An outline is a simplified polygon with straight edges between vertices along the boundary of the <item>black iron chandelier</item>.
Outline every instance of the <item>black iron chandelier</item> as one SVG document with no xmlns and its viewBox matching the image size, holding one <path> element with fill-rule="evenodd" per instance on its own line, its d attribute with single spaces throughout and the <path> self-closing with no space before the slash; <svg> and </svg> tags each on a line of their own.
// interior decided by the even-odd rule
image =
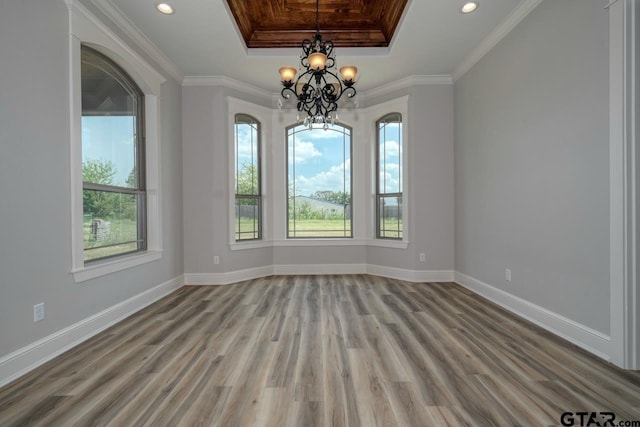
<svg viewBox="0 0 640 427">
<path fill-rule="evenodd" d="M 321 126 L 326 129 L 337 120 L 338 101 L 343 97 L 352 98 L 356 95 L 355 78 L 358 69 L 354 66 L 344 66 L 340 68 L 341 79 L 337 73 L 334 46 L 331 41 L 323 41 L 319 28 L 319 0 L 316 0 L 316 32 L 313 40 L 305 39 L 302 43 L 302 51 L 299 68 L 301 74 L 294 80 L 297 71 L 295 67 L 286 66 L 279 69 L 283 87 L 281 93 L 282 97 L 288 100 L 293 95 L 297 101 L 297 110 L 301 113 L 306 114 L 302 123 L 310 128 L 314 125 Z"/>
</svg>

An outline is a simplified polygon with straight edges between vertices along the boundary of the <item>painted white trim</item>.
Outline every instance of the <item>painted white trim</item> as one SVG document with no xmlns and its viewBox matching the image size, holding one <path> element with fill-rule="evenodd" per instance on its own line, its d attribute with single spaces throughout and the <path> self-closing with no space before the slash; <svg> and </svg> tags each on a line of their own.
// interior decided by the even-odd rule
<svg viewBox="0 0 640 427">
<path fill-rule="evenodd" d="M 411 182 L 410 177 L 411 173 L 410 162 L 412 147 L 415 142 L 409 139 L 409 104 L 410 96 L 406 95 L 395 99 L 370 106 L 364 109 L 365 113 L 364 139 L 366 146 L 366 162 L 369 167 L 365 194 L 367 198 L 367 217 L 366 232 L 367 242 L 381 242 L 371 246 L 388 247 L 394 247 L 400 249 L 407 249 L 411 234 L 409 216 L 412 201 L 411 196 Z M 376 200 L 376 183 L 378 171 L 376 161 L 377 140 L 378 136 L 376 132 L 377 123 L 379 119 L 392 112 L 401 114 L 402 124 L 402 189 L 403 237 L 401 241 L 391 241 L 383 239 L 378 239 L 375 232 L 377 211 Z"/>
<path fill-rule="evenodd" d="M 327 247 L 356 246 L 365 246 L 366 242 L 364 239 L 348 238 L 322 239 L 324 238 L 293 238 L 291 239 L 281 239 L 272 241 L 272 246 L 275 247 Z"/>
<path fill-rule="evenodd" d="M 227 97 L 226 101 L 228 121 L 226 140 L 229 144 L 228 155 L 228 192 L 228 241 L 231 250 L 239 250 L 271 246 L 270 241 L 272 231 L 269 223 L 271 208 L 271 202 L 269 181 L 270 155 L 272 142 L 270 138 L 271 134 L 273 112 L 270 108 L 232 97 Z M 235 222 L 236 218 L 235 207 L 235 148 L 235 118 L 237 114 L 249 115 L 260 123 L 260 133 L 259 137 L 260 147 L 259 159 L 260 163 L 261 213 L 261 240 L 245 242 L 235 240 Z"/>
<path fill-rule="evenodd" d="M 624 3 L 618 3 L 609 8 L 609 56 L 610 60 L 609 69 L 610 119 L 609 149 L 610 217 L 610 325 L 612 340 L 612 361 L 619 366 L 624 366 L 624 311 L 623 291 L 625 276 L 625 199 L 625 158 L 624 135 L 625 126 L 624 119 L 624 12 Z"/>
<path fill-rule="evenodd" d="M 221 86 L 237 90 L 244 93 L 262 98 L 266 100 L 272 100 L 274 94 L 271 92 L 253 85 L 231 78 L 224 76 L 185 76 L 182 82 L 182 86 Z"/>
<path fill-rule="evenodd" d="M 227 285 L 249 280 L 265 277 L 273 275 L 273 266 L 270 265 L 266 266 L 228 272 L 220 273 L 185 273 L 185 285 Z"/>
<path fill-rule="evenodd" d="M 165 71 L 170 75 L 179 83 L 183 81 L 184 75 L 180 68 L 139 29 L 111 0 L 101 1 L 91 0 L 91 3 L 95 5 L 101 12 L 115 23 L 118 28 L 122 30 L 125 34 L 135 42 L 137 46 L 147 54 Z"/>
<path fill-rule="evenodd" d="M 367 265 L 367 274 L 385 277 L 400 280 L 418 283 L 427 282 L 453 282 L 454 278 L 454 272 L 451 270 L 423 270 L 425 271 L 401 269 L 393 267 L 373 265 Z"/>
<path fill-rule="evenodd" d="M 455 282 L 468 289 L 486 298 L 509 311 L 561 337 L 607 361 L 611 361 L 611 337 L 605 334 L 530 302 L 476 279 L 459 272 L 455 272 Z"/>
<path fill-rule="evenodd" d="M 160 155 L 160 93 L 162 84 L 167 79 L 114 33 L 84 6 L 76 0 L 66 0 L 69 13 L 69 93 L 70 115 L 70 162 L 72 262 L 71 269 L 75 280 L 79 282 L 159 259 L 162 253 L 162 239 L 160 171 L 161 160 Z M 84 263 L 84 246 L 82 232 L 83 213 L 82 200 L 82 139 L 81 118 L 82 114 L 81 99 L 81 43 L 86 43 L 103 52 L 129 73 L 145 95 L 145 136 L 146 192 L 147 252 L 124 256 L 92 265 Z"/>
<path fill-rule="evenodd" d="M 451 74 L 454 82 L 458 80 L 487 54 L 527 16 L 532 11 L 543 1 L 541 0 L 524 0 L 514 9 L 515 10 L 487 36 L 482 41 L 478 46 L 474 48 L 470 54 L 466 57 L 456 66 Z"/>
<path fill-rule="evenodd" d="M 142 88 L 145 93 L 149 91 L 156 93 L 160 93 L 160 85 L 165 82 L 166 78 L 147 62 L 133 49 L 77 0 L 65 0 L 69 11 L 69 34 L 76 37 L 83 42 L 89 42 L 108 49 L 120 56 L 120 64 L 134 79 L 139 84 L 150 85 Z"/>
<path fill-rule="evenodd" d="M 240 241 L 229 244 L 229 249 L 232 251 L 246 250 L 253 249 L 265 248 L 269 248 L 273 247 L 272 241 L 258 240 L 251 241 Z"/>
<path fill-rule="evenodd" d="M 366 241 L 366 246 L 373 247 L 379 247 L 401 249 L 408 249 L 409 240 L 378 239 L 371 238 Z"/>
<path fill-rule="evenodd" d="M 637 100 L 636 96 L 637 53 L 636 36 L 638 17 L 637 3 L 632 0 L 625 0 L 609 4 L 609 51 L 610 133 L 609 137 L 610 181 L 610 324 L 612 343 L 612 362 L 619 366 L 628 369 L 638 369 L 640 365 L 640 354 L 638 333 L 637 270 L 637 203 L 638 189 L 636 183 L 637 156 L 636 152 Z"/>
<path fill-rule="evenodd" d="M 273 267 L 274 275 L 313 275 L 336 274 L 365 274 L 367 270 L 367 264 L 297 264 L 295 265 L 274 265 Z"/>
<path fill-rule="evenodd" d="M 358 94 L 358 96 L 362 101 L 366 101 L 368 99 L 392 93 L 415 86 L 424 85 L 451 85 L 455 82 L 450 75 L 446 74 L 444 75 L 415 75 L 406 77 L 383 85 Z"/>
<path fill-rule="evenodd" d="M 116 258 L 93 264 L 89 264 L 82 268 L 72 271 L 75 283 L 82 282 L 136 266 L 162 259 L 162 251 L 148 251 L 141 253 L 137 253 L 133 255 L 126 255 L 121 259 Z"/>
<path fill-rule="evenodd" d="M 222 86 L 227 88 L 234 89 L 247 94 L 256 96 L 265 100 L 269 99 L 272 105 L 276 106 L 278 100 L 281 96 L 280 92 L 274 93 L 250 84 L 231 78 L 224 76 L 185 76 L 182 82 L 182 86 Z M 454 81 L 451 76 L 447 74 L 441 75 L 419 75 L 409 76 L 401 79 L 364 92 L 359 93 L 358 96 L 363 102 L 367 99 L 396 92 L 396 91 L 420 85 L 452 85 Z M 274 107 L 273 109 L 277 111 L 282 111 Z"/>
<path fill-rule="evenodd" d="M 174 291 L 183 285 L 183 276 L 178 276 L 89 317 L 9 354 L 0 358 L 0 386 L 7 384 L 39 366 L 117 323 L 134 313 L 139 311 Z"/>
<path fill-rule="evenodd" d="M 303 264 L 299 265 L 271 265 L 222 273 L 185 273 L 185 285 L 226 285 L 273 275 L 313 275 L 336 274 L 367 274 L 418 283 L 425 282 L 453 282 L 454 276 L 454 271 L 418 271 L 366 264 Z"/>
<path fill-rule="evenodd" d="M 608 9 L 619 0 L 610 0 L 610 1 L 604 8 L 604 9 Z"/>
</svg>

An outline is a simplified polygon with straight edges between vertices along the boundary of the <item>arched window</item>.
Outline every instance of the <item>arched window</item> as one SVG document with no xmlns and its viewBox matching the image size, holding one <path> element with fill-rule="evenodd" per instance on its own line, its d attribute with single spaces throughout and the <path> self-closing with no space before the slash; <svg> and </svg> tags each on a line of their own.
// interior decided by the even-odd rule
<svg viewBox="0 0 640 427">
<path fill-rule="evenodd" d="M 261 179 L 261 125 L 254 117 L 244 114 L 236 114 L 234 123 L 235 171 L 235 241 L 258 240 L 262 238 L 262 202 Z"/>
<path fill-rule="evenodd" d="M 82 147 L 83 212 L 84 261 L 92 261 L 147 249 L 146 226 L 145 156 L 144 135 L 144 94 L 130 76 L 112 60 L 98 51 L 83 45 L 81 49 Z"/>
<path fill-rule="evenodd" d="M 287 238 L 351 238 L 353 234 L 352 220 L 351 129 L 337 124 L 330 126 L 327 130 L 299 125 L 287 128 Z"/>
<path fill-rule="evenodd" d="M 392 113 L 383 117 L 376 122 L 377 141 L 376 146 L 376 167 L 377 171 L 376 194 L 376 237 L 383 239 L 403 239 L 403 164 L 402 117 L 400 113 Z"/>
</svg>

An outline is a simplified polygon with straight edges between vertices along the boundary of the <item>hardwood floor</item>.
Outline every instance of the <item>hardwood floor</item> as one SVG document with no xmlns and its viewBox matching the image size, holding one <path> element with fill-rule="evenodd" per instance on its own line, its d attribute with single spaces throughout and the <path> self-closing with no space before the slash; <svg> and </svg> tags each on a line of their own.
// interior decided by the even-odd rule
<svg viewBox="0 0 640 427">
<path fill-rule="evenodd" d="M 561 425 L 562 412 L 613 412 L 618 420 L 640 420 L 640 373 L 619 370 L 545 331 L 514 316 L 453 283 L 416 284 L 372 276 L 276 276 L 223 287 L 184 287 L 0 390 L 0 426 L 209 426 L 330 426 Z"/>
</svg>

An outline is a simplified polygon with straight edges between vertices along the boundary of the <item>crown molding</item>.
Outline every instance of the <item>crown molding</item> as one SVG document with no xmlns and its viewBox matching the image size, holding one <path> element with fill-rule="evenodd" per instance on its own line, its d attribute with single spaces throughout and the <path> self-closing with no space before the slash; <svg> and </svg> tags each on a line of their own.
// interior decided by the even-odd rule
<svg viewBox="0 0 640 427">
<path fill-rule="evenodd" d="M 500 24 L 465 58 L 456 66 L 451 74 L 453 81 L 457 81 L 477 63 L 503 39 L 508 34 L 531 12 L 544 0 L 525 0 Z"/>
<path fill-rule="evenodd" d="M 244 93 L 271 100 L 274 106 L 280 97 L 280 92 L 273 93 L 241 81 L 224 76 L 185 76 L 182 83 L 183 86 L 221 86 L 237 90 Z M 409 76 L 374 89 L 358 94 L 362 100 L 395 92 L 395 91 L 419 85 L 453 85 L 453 80 L 450 75 L 418 75 L 416 76 Z"/>
<path fill-rule="evenodd" d="M 271 92 L 266 90 L 238 80 L 224 76 L 185 76 L 182 82 L 182 86 L 222 86 L 240 91 L 241 92 L 267 99 L 271 99 L 275 95 Z"/>
<path fill-rule="evenodd" d="M 170 60 L 168 56 L 149 39 L 120 9 L 109 0 L 89 0 L 94 5 L 131 39 L 165 71 L 179 83 L 183 81 L 184 75 L 178 66 Z"/>
<path fill-rule="evenodd" d="M 360 97 L 366 99 L 383 95 L 414 86 L 423 85 L 453 85 L 453 80 L 451 75 L 445 74 L 443 75 L 419 75 L 409 76 L 383 85 L 359 94 Z"/>
</svg>

